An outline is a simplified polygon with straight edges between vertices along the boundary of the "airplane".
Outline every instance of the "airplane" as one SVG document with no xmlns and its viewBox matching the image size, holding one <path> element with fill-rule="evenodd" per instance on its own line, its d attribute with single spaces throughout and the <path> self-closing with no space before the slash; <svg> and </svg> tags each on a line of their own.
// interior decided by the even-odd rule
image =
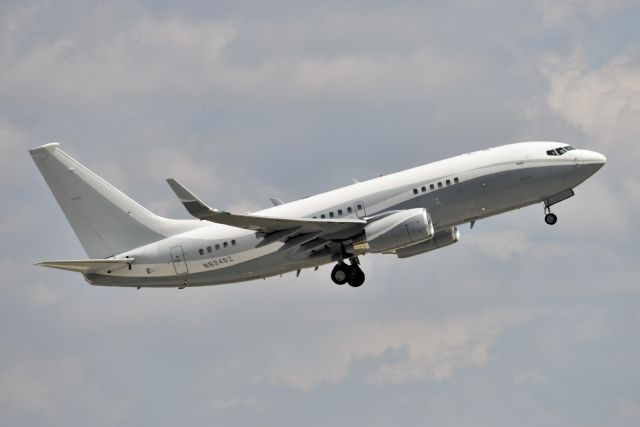
<svg viewBox="0 0 640 427">
<path fill-rule="evenodd" d="M 288 203 L 273 197 L 271 208 L 248 214 L 233 213 L 212 208 L 171 177 L 166 181 L 193 219 L 169 219 L 153 214 L 61 150 L 57 142 L 28 150 L 90 259 L 47 261 L 36 265 L 82 273 L 90 285 L 130 287 L 188 287 L 224 284 L 260 279 L 309 268 L 335 262 L 330 278 L 338 285 L 361 286 L 366 279 L 358 258 L 366 254 L 389 254 L 404 259 L 451 245 L 460 240 L 459 226 L 468 223 L 472 228 L 477 220 L 538 203 L 543 203 L 546 224 L 554 225 L 557 221 L 552 206 L 573 196 L 575 188 L 607 163 L 604 155 L 557 142 L 521 142 L 461 155 L 368 180 Z"/>
</svg>

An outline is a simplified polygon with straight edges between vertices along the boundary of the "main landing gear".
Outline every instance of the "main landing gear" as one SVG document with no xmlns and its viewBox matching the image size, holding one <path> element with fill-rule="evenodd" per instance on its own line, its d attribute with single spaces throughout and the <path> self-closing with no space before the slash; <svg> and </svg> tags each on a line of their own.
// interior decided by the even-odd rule
<svg viewBox="0 0 640 427">
<path fill-rule="evenodd" d="M 545 221 L 548 225 L 552 225 L 556 224 L 557 220 L 558 220 L 557 215 L 554 214 L 550 212 L 550 207 L 548 206 L 546 207 L 545 208 Z"/>
<path fill-rule="evenodd" d="M 339 262 L 333 269 L 331 273 L 331 280 L 338 285 L 342 285 L 346 283 L 353 287 L 359 287 L 365 282 L 365 274 L 360 268 L 358 258 L 355 257 L 350 259 L 351 265 L 348 265 L 343 262 Z"/>
</svg>

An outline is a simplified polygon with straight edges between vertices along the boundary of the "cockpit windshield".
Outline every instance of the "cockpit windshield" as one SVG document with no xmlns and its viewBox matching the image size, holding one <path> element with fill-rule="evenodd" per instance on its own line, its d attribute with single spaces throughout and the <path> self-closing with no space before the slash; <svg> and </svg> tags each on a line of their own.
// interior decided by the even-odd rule
<svg viewBox="0 0 640 427">
<path fill-rule="evenodd" d="M 548 150 L 546 153 L 550 156 L 560 156 L 564 154 L 569 151 L 574 150 L 575 148 L 571 146 L 563 146 L 565 147 L 560 147 L 552 150 Z"/>
</svg>

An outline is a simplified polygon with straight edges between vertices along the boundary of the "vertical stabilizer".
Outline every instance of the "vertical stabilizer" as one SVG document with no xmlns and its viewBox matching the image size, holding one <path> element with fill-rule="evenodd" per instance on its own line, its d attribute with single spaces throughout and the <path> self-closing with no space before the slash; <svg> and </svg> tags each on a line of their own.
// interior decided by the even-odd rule
<svg viewBox="0 0 640 427">
<path fill-rule="evenodd" d="M 191 221 L 172 220 L 160 217 L 152 213 L 134 201 L 65 153 L 60 149 L 58 143 L 51 143 L 30 150 L 31 155 L 89 257 L 94 258 L 107 258 L 126 251 L 164 238 L 169 235 L 195 228 L 199 225 Z"/>
</svg>

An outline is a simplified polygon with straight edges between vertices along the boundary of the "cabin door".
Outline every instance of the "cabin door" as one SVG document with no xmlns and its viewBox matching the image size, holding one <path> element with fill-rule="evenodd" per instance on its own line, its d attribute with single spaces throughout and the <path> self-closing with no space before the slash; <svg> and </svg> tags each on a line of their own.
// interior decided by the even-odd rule
<svg viewBox="0 0 640 427">
<path fill-rule="evenodd" d="M 188 273 L 187 265 L 184 258 L 183 247 L 181 246 L 175 246 L 170 249 L 172 260 L 176 274 L 176 275 L 180 275 Z"/>
</svg>

